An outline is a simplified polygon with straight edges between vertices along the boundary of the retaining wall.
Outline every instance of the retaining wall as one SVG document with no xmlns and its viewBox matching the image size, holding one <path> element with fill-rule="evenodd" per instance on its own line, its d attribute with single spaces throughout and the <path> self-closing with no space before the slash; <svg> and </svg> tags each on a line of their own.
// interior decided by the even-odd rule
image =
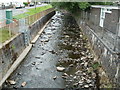
<svg viewBox="0 0 120 90">
<path fill-rule="evenodd" d="M 25 47 L 23 34 L 19 34 L 15 36 L 10 40 L 4 43 L 4 44 L 0 50 L 0 80 L 1 80 L 11 66 L 17 58 L 21 53 Z"/>
<path fill-rule="evenodd" d="M 1 48 L 0 49 L 0 79 L 1 81 L 3 77 L 12 65 L 22 52 L 25 48 L 26 47 L 25 42 L 25 40 L 24 33 L 19 33 L 10 40 L 5 42 Z M 30 37 L 30 41 L 35 37 L 40 30 L 45 24 L 55 13 L 56 12 L 52 9 L 50 9 L 43 12 L 44 14 L 44 16 L 38 20 L 33 24 L 29 27 Z M 47 15 L 45 12 L 47 11 Z"/>
<path fill-rule="evenodd" d="M 88 21 L 83 21 L 85 20 L 81 19 L 81 16 L 79 17 L 77 17 L 76 20 L 78 24 L 82 30 L 83 32 L 88 38 L 91 45 L 92 50 L 93 50 L 98 58 L 99 63 L 100 62 L 108 76 L 111 81 L 118 86 L 120 86 L 120 82 L 119 84 L 120 80 L 120 54 L 114 51 L 107 45 L 106 44 L 101 38 L 102 37 L 98 37 L 100 36 L 96 34 L 94 29 L 92 28 L 91 27 L 91 26 L 86 23 Z"/>
<path fill-rule="evenodd" d="M 32 23 L 32 27 L 31 25 L 29 29 L 30 31 L 30 40 L 31 40 L 36 36 L 38 32 L 45 24 L 55 13 L 55 11 L 53 11 L 49 13 L 41 18 L 39 19 L 41 20 L 39 20 L 33 24 Z"/>
</svg>

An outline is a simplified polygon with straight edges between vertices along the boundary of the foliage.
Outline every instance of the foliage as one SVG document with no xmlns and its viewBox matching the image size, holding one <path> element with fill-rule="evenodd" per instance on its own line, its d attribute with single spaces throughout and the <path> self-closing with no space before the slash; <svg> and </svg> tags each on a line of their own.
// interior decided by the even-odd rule
<svg viewBox="0 0 120 90">
<path fill-rule="evenodd" d="M 78 9 L 79 7 L 78 8 L 78 3 L 76 2 L 54 2 L 53 1 L 52 6 L 60 9 L 65 9 L 69 11 L 74 12 L 74 10 Z"/>
<path fill-rule="evenodd" d="M 88 2 L 92 5 L 112 5 L 114 3 L 110 2 Z"/>
<path fill-rule="evenodd" d="M 11 45 L 13 46 L 11 47 L 13 50 L 16 49 L 15 45 Z"/>
<path fill-rule="evenodd" d="M 88 8 L 92 5 L 112 5 L 112 3 L 110 2 L 54 2 L 52 3 L 53 7 L 55 7 L 59 9 L 65 9 L 71 12 L 77 12 L 75 11 L 80 9 L 81 10 L 85 10 L 90 9 Z"/>
<path fill-rule="evenodd" d="M 81 2 L 79 3 L 78 4 L 79 8 L 83 10 L 87 9 L 89 6 L 90 8 L 90 4 L 87 2 Z"/>
<path fill-rule="evenodd" d="M 26 6 L 28 6 L 28 2 L 24 2 L 22 3 Z"/>
<path fill-rule="evenodd" d="M 37 9 L 33 8 L 27 10 L 29 11 L 15 16 L 12 18 L 16 19 L 19 19 L 24 18 L 28 16 L 30 16 L 45 10 L 49 8 L 53 8 L 52 7 L 51 5 L 45 5 L 47 6 L 37 7 L 35 8 Z"/>
<path fill-rule="evenodd" d="M 97 68 L 101 66 L 98 62 L 94 62 L 94 64 L 92 66 L 94 70 L 99 69 Z"/>
</svg>

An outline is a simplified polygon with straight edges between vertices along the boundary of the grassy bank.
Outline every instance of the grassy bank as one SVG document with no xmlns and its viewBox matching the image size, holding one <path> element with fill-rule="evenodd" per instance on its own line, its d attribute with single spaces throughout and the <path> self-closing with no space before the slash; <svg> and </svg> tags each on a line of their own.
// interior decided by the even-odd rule
<svg viewBox="0 0 120 90">
<path fill-rule="evenodd" d="M 45 5 L 47 6 L 38 7 L 37 6 L 35 10 L 35 8 L 29 9 L 28 8 L 28 12 L 23 13 L 15 16 L 12 18 L 16 19 L 19 19 L 24 18 L 28 16 L 30 16 L 45 10 L 53 7 L 50 5 Z"/>
<path fill-rule="evenodd" d="M 0 43 L 2 43 L 11 38 L 12 36 L 9 35 L 9 31 L 6 29 L 2 30 L 0 30 Z"/>
<path fill-rule="evenodd" d="M 24 18 L 28 16 L 30 16 L 45 10 L 53 7 L 50 5 L 45 5 L 47 6 L 37 7 L 35 8 L 37 9 L 33 8 L 27 10 L 29 11 L 15 16 L 12 18 L 16 19 L 20 19 Z M 5 41 L 10 39 L 12 36 L 9 35 L 9 33 L 8 28 L 4 28 L 6 29 L 0 29 L 0 43 L 6 42 Z M 32 24 L 32 19 L 31 22 Z"/>
</svg>

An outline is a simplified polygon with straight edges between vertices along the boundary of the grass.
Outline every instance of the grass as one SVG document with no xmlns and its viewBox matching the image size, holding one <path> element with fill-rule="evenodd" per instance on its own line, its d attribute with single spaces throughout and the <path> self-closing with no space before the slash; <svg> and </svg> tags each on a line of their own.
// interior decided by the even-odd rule
<svg viewBox="0 0 120 90">
<path fill-rule="evenodd" d="M 12 18 L 19 20 L 17 19 L 21 19 L 35 14 L 50 8 L 52 8 L 52 5 L 45 5 L 47 6 L 38 7 L 37 6 L 35 10 L 35 8 L 29 9 L 28 8 L 28 12 L 23 13 L 15 16 Z M 0 43 L 6 42 L 5 41 L 10 39 L 13 35 L 9 35 L 9 29 L 7 28 L 3 28 L 5 29 L 0 30 Z M 32 19 L 32 21 L 33 21 L 33 20 Z M 32 23 L 32 22 L 31 21 L 31 23 Z"/>
<path fill-rule="evenodd" d="M 0 30 L 0 43 L 6 42 L 5 41 L 10 39 L 10 38 L 13 36 L 9 35 L 9 31 L 6 29 L 2 30 L 4 29 Z"/>
<path fill-rule="evenodd" d="M 23 13 L 15 16 L 12 18 L 16 19 L 20 19 L 24 18 L 28 16 L 30 16 L 45 10 L 53 7 L 51 6 L 53 5 L 45 5 L 47 6 L 38 7 L 37 6 L 35 10 L 35 8 L 29 9 L 28 8 L 28 12 Z"/>
</svg>

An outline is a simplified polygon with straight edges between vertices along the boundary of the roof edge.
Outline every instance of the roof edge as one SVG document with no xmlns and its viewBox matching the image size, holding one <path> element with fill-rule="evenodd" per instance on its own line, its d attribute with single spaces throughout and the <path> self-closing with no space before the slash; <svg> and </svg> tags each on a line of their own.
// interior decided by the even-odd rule
<svg viewBox="0 0 120 90">
<path fill-rule="evenodd" d="M 115 6 L 103 5 L 91 5 L 91 7 L 96 8 L 101 8 L 114 9 L 120 9 L 120 7 L 119 6 Z"/>
</svg>

